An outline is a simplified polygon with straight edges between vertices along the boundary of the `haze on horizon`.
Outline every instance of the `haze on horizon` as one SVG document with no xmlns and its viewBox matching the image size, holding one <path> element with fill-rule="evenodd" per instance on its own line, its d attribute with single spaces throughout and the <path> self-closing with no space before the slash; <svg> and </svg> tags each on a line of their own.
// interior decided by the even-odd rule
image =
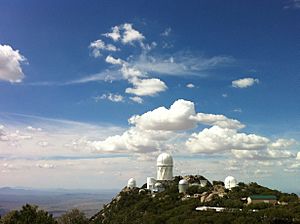
<svg viewBox="0 0 300 224">
<path fill-rule="evenodd" d="M 230 174 L 243 182 L 255 182 L 278 190 L 299 192 L 300 176 L 300 71 L 299 36 L 300 6 L 298 0 L 260 1 L 242 2 L 234 0 L 224 2 L 207 0 L 199 1 L 92 1 L 88 4 L 82 1 L 17 1 L 5 0 L 0 3 L 0 174 L 0 186 L 19 186 L 33 188 L 108 189 L 122 188 L 130 177 L 136 178 L 139 186 L 144 184 L 147 176 L 156 176 L 155 159 L 160 152 L 170 152 L 174 158 L 174 175 L 200 174 L 211 180 L 222 180 Z"/>
</svg>

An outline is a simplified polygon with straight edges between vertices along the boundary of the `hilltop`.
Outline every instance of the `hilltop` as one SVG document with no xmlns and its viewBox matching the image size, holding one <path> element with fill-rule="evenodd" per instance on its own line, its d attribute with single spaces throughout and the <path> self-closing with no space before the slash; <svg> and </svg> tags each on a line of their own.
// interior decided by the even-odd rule
<svg viewBox="0 0 300 224">
<path fill-rule="evenodd" d="M 220 181 L 207 182 L 205 187 L 194 184 L 205 177 L 199 176 L 194 176 L 190 175 L 184 177 L 178 176 L 174 177 L 173 181 L 164 182 L 165 191 L 153 194 L 146 189 L 146 184 L 139 188 L 138 187 L 131 189 L 126 187 L 108 204 L 90 219 L 90 223 L 95 224 L 157 224 L 162 224 L 217 223 L 300 223 L 300 207 L 298 195 L 294 194 L 283 193 L 277 190 L 273 190 L 253 182 L 248 184 L 240 183 L 235 187 L 230 190 L 224 188 L 224 183 Z M 270 195 L 277 199 L 276 206 L 269 203 L 260 203 L 247 205 L 246 198 L 252 195 Z M 178 192 L 178 181 L 184 178 L 189 181 L 190 185 L 185 194 Z M 224 212 L 218 212 L 210 210 L 206 211 L 195 211 L 198 206 L 220 207 L 224 208 Z"/>
</svg>

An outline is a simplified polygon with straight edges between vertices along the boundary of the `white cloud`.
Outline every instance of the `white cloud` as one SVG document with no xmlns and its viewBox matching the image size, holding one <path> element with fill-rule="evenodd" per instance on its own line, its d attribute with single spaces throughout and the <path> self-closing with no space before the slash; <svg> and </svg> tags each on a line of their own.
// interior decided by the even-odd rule
<svg viewBox="0 0 300 224">
<path fill-rule="evenodd" d="M 35 128 L 31 126 L 27 126 L 26 130 L 27 128 L 27 130 L 35 132 L 36 131 L 42 131 L 42 128 Z"/>
<path fill-rule="evenodd" d="M 115 41 L 117 41 L 121 38 L 120 31 L 119 27 L 117 26 L 115 26 L 111 28 L 112 32 L 111 33 L 107 33 L 103 34 L 105 36 L 110 38 Z"/>
<path fill-rule="evenodd" d="M 295 155 L 291 152 L 286 150 L 275 150 L 267 149 L 265 150 L 233 150 L 231 151 L 234 156 L 239 159 L 243 159 L 260 160 L 270 160 L 287 159 L 295 157 L 293 156 Z"/>
<path fill-rule="evenodd" d="M 134 97 L 130 97 L 131 100 L 137 103 L 142 104 L 143 103 L 143 99 L 141 97 L 135 96 Z"/>
<path fill-rule="evenodd" d="M 165 141 L 168 141 L 172 136 L 171 132 L 160 131 L 144 130 L 134 127 L 130 128 L 121 135 L 117 135 L 111 136 L 101 141 L 88 141 L 88 146 L 92 147 L 96 152 L 127 153 L 125 152 L 143 153 L 147 153 L 166 149 Z"/>
<path fill-rule="evenodd" d="M 168 28 L 165 29 L 163 33 L 161 33 L 161 36 L 165 36 L 165 37 L 169 36 L 172 30 L 169 26 Z"/>
<path fill-rule="evenodd" d="M 120 71 L 121 71 L 121 72 L 123 76 L 123 78 L 128 79 L 139 77 L 146 77 L 140 70 L 135 68 L 136 67 L 131 67 L 125 64 L 123 64 L 123 65 Z"/>
<path fill-rule="evenodd" d="M 238 120 L 232 119 L 230 119 L 223 115 L 207 114 L 202 113 L 198 113 L 196 116 L 191 116 L 190 120 L 191 119 L 195 120 L 203 124 L 215 126 L 218 126 L 222 128 L 235 129 L 241 129 L 245 127 L 245 125 L 241 124 Z"/>
<path fill-rule="evenodd" d="M 190 83 L 185 86 L 188 88 L 194 88 L 196 86 L 194 84 Z"/>
<path fill-rule="evenodd" d="M 92 49 L 92 55 L 96 58 L 101 56 L 101 50 L 108 51 L 118 51 L 119 49 L 115 46 L 111 44 L 106 44 L 100 39 L 97 40 L 92 42 L 91 42 L 89 47 Z"/>
<path fill-rule="evenodd" d="M 222 95 L 223 98 L 227 98 L 228 96 L 228 94 L 224 93 Z"/>
<path fill-rule="evenodd" d="M 146 38 L 138 31 L 136 30 L 132 27 L 132 24 L 126 23 L 122 25 L 122 27 L 124 31 L 122 39 L 122 42 L 126 44 L 129 43 L 131 43 L 135 41 L 141 41 Z"/>
<path fill-rule="evenodd" d="M 35 165 L 37 166 L 35 167 L 46 169 L 54 169 L 55 167 L 55 165 L 54 164 L 44 163 L 39 163 Z"/>
<path fill-rule="evenodd" d="M 193 102 L 188 101 L 180 99 L 176 101 L 171 105 L 169 109 L 162 107 L 157 108 L 151 111 L 145 113 L 141 115 L 137 115 L 133 116 L 129 119 L 129 123 L 135 125 L 141 129 L 152 130 L 161 130 L 170 131 L 185 130 L 193 128 L 196 126 L 195 120 L 190 119 L 190 116 L 195 114 L 195 110 Z"/>
<path fill-rule="evenodd" d="M 11 46 L 7 45 L 1 45 L 0 43 L 0 80 L 7 81 L 8 81 L 12 83 L 17 83 L 22 82 L 22 81 L 25 77 L 25 76 L 22 70 L 21 65 L 22 62 L 26 61 L 25 57 L 20 54 L 18 50 L 14 50 Z"/>
<path fill-rule="evenodd" d="M 160 79 L 154 78 L 144 79 L 134 78 L 129 81 L 133 84 L 133 88 L 128 88 L 124 91 L 129 94 L 133 94 L 139 96 L 154 96 L 160 92 L 162 92 L 166 90 L 167 88 L 166 84 L 162 81 Z"/>
<path fill-rule="evenodd" d="M 237 108 L 233 110 L 234 112 L 238 113 L 242 113 L 242 109 L 241 108 Z"/>
<path fill-rule="evenodd" d="M 243 78 L 241 79 L 240 79 L 232 81 L 232 86 L 236 88 L 246 88 L 251 86 L 255 84 L 256 82 L 258 85 L 259 81 L 258 79 L 250 78 Z"/>
<path fill-rule="evenodd" d="M 283 139 L 281 138 L 277 140 L 271 144 L 270 145 L 269 147 L 272 149 L 285 149 L 290 147 L 296 144 L 296 141 L 293 139 Z"/>
<path fill-rule="evenodd" d="M 209 153 L 224 152 L 228 152 L 233 149 L 240 150 L 256 150 L 263 149 L 269 143 L 269 139 L 264 137 L 253 134 L 238 133 L 237 130 L 225 128 L 223 128 L 216 126 L 210 128 L 206 128 L 198 133 L 193 133 L 189 139 L 185 143 L 188 150 L 194 153 Z"/>
<path fill-rule="evenodd" d="M 100 96 L 98 96 L 94 97 L 94 99 L 97 103 L 100 100 L 105 100 L 105 99 L 109 100 L 113 102 L 124 102 L 124 98 L 123 96 L 118 94 L 109 93 L 107 94 L 103 94 Z"/>
<path fill-rule="evenodd" d="M 120 65 L 124 63 L 124 61 L 118 58 L 118 59 L 115 58 L 109 55 L 109 56 L 106 57 L 105 61 L 108 63 L 116 65 Z"/>
<path fill-rule="evenodd" d="M 298 152 L 296 158 L 298 160 L 300 160 L 300 152 Z"/>
<path fill-rule="evenodd" d="M 138 30 L 134 29 L 132 24 L 128 23 L 124 23 L 124 24 L 117 26 L 115 26 L 111 28 L 112 32 L 103 34 L 105 36 L 112 39 L 112 40 L 117 41 L 122 40 L 120 41 L 124 44 L 132 44 L 132 43 L 137 41 L 140 42 L 145 39 L 145 38 L 142 33 L 141 34 Z"/>
<path fill-rule="evenodd" d="M 235 61 L 232 57 L 225 56 L 221 56 L 207 57 L 194 55 L 190 53 L 186 52 L 179 52 L 179 53 L 171 55 L 173 56 L 167 55 L 150 55 L 142 54 L 138 57 L 133 59 L 130 63 L 135 67 L 145 72 L 152 72 L 157 73 L 163 75 L 191 75 L 204 76 L 202 72 L 214 69 L 231 64 Z"/>
<path fill-rule="evenodd" d="M 129 123 L 135 125 L 140 128 L 150 130 L 168 130 L 174 131 L 191 129 L 196 127 L 198 123 L 209 125 L 217 125 L 224 128 L 236 129 L 240 129 L 245 126 L 238 121 L 233 119 L 230 119 L 223 115 L 219 115 L 199 113 L 196 114 L 195 109 L 194 103 L 190 101 L 179 99 L 172 104 L 169 109 L 162 107 L 157 108 L 152 111 L 147 112 L 142 115 L 137 115 L 133 116 L 129 119 Z"/>
</svg>

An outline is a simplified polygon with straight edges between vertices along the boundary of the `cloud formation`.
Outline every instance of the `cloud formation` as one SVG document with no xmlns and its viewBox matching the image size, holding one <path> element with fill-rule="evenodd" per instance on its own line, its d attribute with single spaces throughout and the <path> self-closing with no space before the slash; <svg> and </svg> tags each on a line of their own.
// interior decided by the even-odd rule
<svg viewBox="0 0 300 224">
<path fill-rule="evenodd" d="M 154 96 L 160 92 L 162 92 L 166 90 L 167 88 L 166 84 L 162 81 L 159 79 L 155 78 L 145 79 L 134 78 L 129 80 L 129 82 L 133 84 L 133 88 L 126 88 L 125 92 L 129 94 L 133 94 L 139 96 Z"/>
<path fill-rule="evenodd" d="M 14 50 L 11 46 L 7 45 L 1 45 L 0 43 L 0 80 L 7 81 L 8 81 L 12 83 L 17 83 L 22 82 L 22 81 L 25 77 L 21 67 L 21 63 L 26 61 L 25 57 L 20 54 L 18 50 Z"/>
<path fill-rule="evenodd" d="M 107 94 L 103 94 L 100 96 L 98 96 L 94 97 L 94 99 L 97 103 L 100 100 L 104 100 L 106 99 L 113 102 L 124 102 L 124 98 L 123 96 L 118 94 L 109 93 Z"/>
<path fill-rule="evenodd" d="M 243 78 L 241 79 L 240 79 L 232 81 L 232 86 L 236 88 L 245 88 L 255 85 L 253 84 L 258 84 L 259 82 L 259 80 L 258 79 L 250 78 Z"/>
<path fill-rule="evenodd" d="M 111 44 L 106 44 L 100 39 L 97 40 L 92 42 L 89 47 L 92 49 L 92 55 L 96 58 L 101 56 L 102 54 L 101 55 L 101 50 L 108 51 L 118 51 L 119 49 L 115 46 Z"/>
<path fill-rule="evenodd" d="M 132 24 L 128 23 L 124 23 L 124 24 L 117 26 L 112 27 L 110 33 L 108 33 L 102 34 L 105 36 L 112 39 L 115 42 L 120 40 L 123 44 L 132 44 L 133 42 L 140 41 L 144 40 L 145 38 L 142 33 L 141 34 L 138 30 L 134 29 Z"/>
</svg>

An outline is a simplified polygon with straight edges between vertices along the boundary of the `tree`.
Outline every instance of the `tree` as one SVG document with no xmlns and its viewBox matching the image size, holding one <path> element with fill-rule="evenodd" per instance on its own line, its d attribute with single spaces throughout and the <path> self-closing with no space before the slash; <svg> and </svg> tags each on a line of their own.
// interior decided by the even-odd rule
<svg viewBox="0 0 300 224">
<path fill-rule="evenodd" d="M 85 216 L 83 212 L 82 212 L 78 209 L 72 209 L 72 210 L 63 215 L 58 219 L 58 223 L 61 224 L 86 224 L 88 223 L 88 219 Z"/>
<path fill-rule="evenodd" d="M 20 211 L 12 211 L 3 217 L 2 222 L 2 224 L 57 224 L 57 223 L 52 216 L 52 215 L 47 212 L 43 210 L 38 210 L 38 206 L 26 204 Z"/>
</svg>

